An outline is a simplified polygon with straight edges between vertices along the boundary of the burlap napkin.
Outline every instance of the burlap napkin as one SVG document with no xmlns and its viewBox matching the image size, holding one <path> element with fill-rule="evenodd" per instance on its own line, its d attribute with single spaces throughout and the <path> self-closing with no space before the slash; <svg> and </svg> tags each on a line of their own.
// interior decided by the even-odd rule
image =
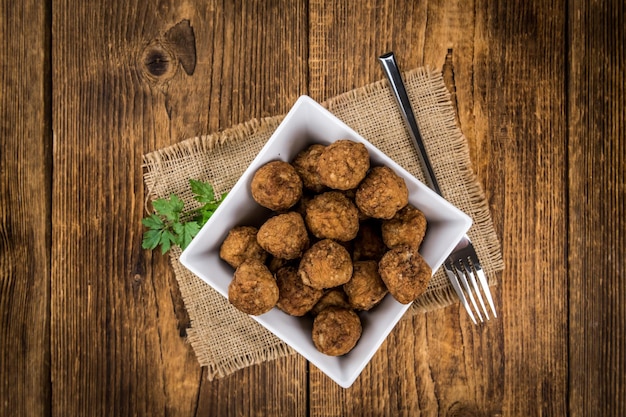
<svg viewBox="0 0 626 417">
<path fill-rule="evenodd" d="M 440 73 L 424 68 L 419 68 L 404 74 L 406 87 L 442 191 L 447 199 L 473 218 L 474 224 L 468 233 L 474 244 L 490 284 L 494 284 L 496 272 L 504 269 L 499 244 L 482 190 L 473 173 L 466 140 L 455 122 L 455 112 Z M 278 126 L 284 116 L 277 116 L 248 122 L 219 133 L 186 140 L 173 146 L 144 155 L 144 179 L 150 199 L 178 194 L 190 208 L 195 204 L 188 186 L 188 178 L 211 182 L 219 193 L 231 188 Z M 181 251 L 172 250 L 171 260 L 184 302 L 191 320 L 188 338 L 201 365 L 208 367 L 209 378 L 222 377 L 244 367 L 293 353 L 289 347 L 252 319 L 232 307 L 223 297 L 181 265 L 178 260 Z M 396 103 L 386 81 L 380 81 L 327 100 L 323 105 L 338 117 L 419 179 L 424 180 L 417 153 L 411 143 Z M 409 315 L 445 306 L 458 300 L 444 273 L 440 270 L 433 277 L 426 293 L 415 301 Z"/>
</svg>

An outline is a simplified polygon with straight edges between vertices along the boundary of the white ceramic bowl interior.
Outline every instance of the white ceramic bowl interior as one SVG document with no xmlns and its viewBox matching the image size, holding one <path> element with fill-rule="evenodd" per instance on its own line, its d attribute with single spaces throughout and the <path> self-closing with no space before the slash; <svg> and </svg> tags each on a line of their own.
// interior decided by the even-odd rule
<svg viewBox="0 0 626 417">
<path fill-rule="evenodd" d="M 410 203 L 422 211 L 427 219 L 429 228 L 419 251 L 435 272 L 471 225 L 471 219 L 415 178 L 311 98 L 302 95 L 297 101 L 277 129 L 213 215 L 179 258 L 182 264 L 224 296 L 228 295 L 228 287 L 233 275 L 233 269 L 219 258 L 219 249 L 228 232 L 234 227 L 240 225 L 260 226 L 268 217 L 270 212 L 260 206 L 253 200 L 250 190 L 250 184 L 255 171 L 264 164 L 273 160 L 292 161 L 298 152 L 315 143 L 327 145 L 339 139 L 348 139 L 363 143 L 369 151 L 372 166 L 386 165 L 403 177 L 408 187 Z M 327 356 L 316 349 L 311 339 L 312 319 L 289 316 L 276 308 L 260 316 L 251 316 L 302 355 L 342 387 L 347 388 L 353 383 L 393 328 L 409 307 L 396 301 L 388 294 L 383 302 L 370 311 L 360 313 L 363 328 L 362 337 L 352 351 L 341 357 Z"/>
</svg>

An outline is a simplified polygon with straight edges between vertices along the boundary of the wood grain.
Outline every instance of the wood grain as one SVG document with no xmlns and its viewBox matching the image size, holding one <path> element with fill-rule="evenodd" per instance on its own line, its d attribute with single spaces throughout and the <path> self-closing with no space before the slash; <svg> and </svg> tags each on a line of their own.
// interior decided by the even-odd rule
<svg viewBox="0 0 626 417">
<path fill-rule="evenodd" d="M 35 1 L 13 2 L 4 0 L 0 4 L 0 135 L 0 252 L 0 337 L 2 349 L 0 356 L 0 415 L 48 415 L 51 398 L 50 369 L 50 317 L 49 313 L 50 289 L 50 269 L 51 153 L 52 145 L 50 94 L 50 33 L 49 10 L 46 4 Z"/>
<path fill-rule="evenodd" d="M 276 5 L 223 2 L 161 3 L 156 7 L 144 2 L 94 6 L 67 1 L 56 4 L 53 22 L 53 79 L 69 81 L 54 84 L 53 121 L 55 135 L 52 225 L 55 231 L 52 244 L 52 377 L 54 384 L 52 414 L 57 415 L 158 415 L 162 414 L 189 415 L 196 411 L 203 375 L 176 319 L 185 316 L 167 258 L 142 252 L 140 219 L 144 214 L 141 154 L 200 133 L 205 133 L 256 117 L 287 110 L 290 100 L 306 89 L 306 51 L 301 14 L 284 15 Z M 246 386 L 258 387 L 257 395 L 247 402 L 249 411 L 263 410 L 275 386 L 266 382 L 267 373 L 249 373 Z M 225 399 L 215 411 L 220 415 L 241 403 L 241 397 L 232 397 L 228 385 L 210 384 L 209 395 Z M 286 361 L 288 371 L 303 383 L 306 361 Z M 278 384 L 278 397 L 287 397 L 293 386 Z"/>
<path fill-rule="evenodd" d="M 621 1 L 486 2 L 373 0 L 339 3 L 331 0 L 257 1 L 190 0 L 87 2 L 64 0 L 57 2 L 0 2 L 0 55 L 0 283 L 0 415 L 164 415 L 312 415 L 418 415 L 473 416 L 530 415 L 623 415 L 626 392 L 624 346 L 626 291 L 619 267 L 625 244 L 624 58 L 626 8 Z M 321 101 L 384 77 L 376 57 L 393 49 L 403 70 L 425 64 L 443 73 L 478 177 L 484 188 L 507 266 L 493 291 L 500 318 L 484 327 L 474 327 L 457 305 L 402 320 L 350 390 L 342 389 L 298 355 L 246 368 L 222 379 L 208 381 L 185 337 L 190 322 L 166 257 L 141 250 L 141 218 L 145 215 L 141 155 L 196 135 L 214 132 L 250 119 L 285 113 L 301 93 Z"/>
<path fill-rule="evenodd" d="M 626 377 L 624 373 L 624 333 L 626 329 L 626 290 L 622 265 L 626 243 L 625 199 L 624 175 L 626 171 L 626 152 L 624 146 L 626 88 L 624 80 L 626 34 L 623 23 L 626 16 L 626 7 L 622 1 L 598 2 L 573 1 L 569 13 L 571 40 L 569 82 L 570 99 L 567 111 L 570 123 L 568 147 L 569 161 L 569 264 L 570 334 L 569 381 L 571 390 L 569 404 L 572 415 L 625 415 Z"/>
<path fill-rule="evenodd" d="M 531 3 L 499 4 L 481 10 L 481 23 L 485 28 L 483 36 L 487 38 L 487 48 L 480 48 L 474 53 L 478 62 L 476 76 L 486 84 L 476 91 L 475 96 L 480 97 L 476 120 L 486 120 L 488 129 L 477 134 L 480 145 L 475 154 L 483 154 L 478 165 L 478 175 L 488 181 L 486 189 L 495 191 L 491 196 L 493 210 L 503 223 L 503 243 L 506 271 L 502 279 L 502 306 L 504 382 L 503 411 L 505 415 L 528 415 L 532 414 L 565 415 L 567 411 L 567 239 L 566 195 L 567 155 L 565 144 L 567 135 L 565 70 L 566 60 L 565 17 L 558 12 L 566 7 L 564 3 Z M 507 384 L 508 376 L 515 375 L 516 384 Z"/>
<path fill-rule="evenodd" d="M 444 310 L 405 320 L 396 328 L 353 387 L 344 391 L 314 368 L 311 373 L 311 415 L 439 415 L 461 415 L 500 412 L 503 386 L 495 381 L 502 381 L 502 341 L 492 336 L 501 331 L 497 322 L 482 331 L 473 328 L 463 313 L 459 314 L 458 305 Z M 357 4 L 343 8 L 333 7 L 333 2 L 311 2 L 311 27 L 317 27 L 311 34 L 311 93 L 319 100 L 354 88 L 353 83 L 365 84 L 384 77 L 376 57 L 390 50 L 394 51 L 402 68 L 409 69 L 423 64 L 442 70 L 447 58 L 454 57 L 452 66 L 459 69 L 452 78 L 471 91 L 472 57 L 474 30 L 474 5 L 427 3 L 389 2 L 373 3 L 367 7 Z M 354 51 L 349 56 L 335 51 Z M 346 16 L 363 16 L 357 20 Z M 464 103 L 473 103 L 473 96 Z"/>
<path fill-rule="evenodd" d="M 312 33 L 311 59 L 312 63 L 311 91 L 322 98 L 351 89 L 353 80 L 369 80 L 381 78 L 374 59 L 385 50 L 374 50 L 382 46 L 394 50 L 404 68 L 425 65 L 441 69 L 447 61 L 457 95 L 460 125 L 468 137 L 477 172 L 487 190 L 497 226 L 507 238 L 503 243 L 507 267 L 500 291 L 504 291 L 500 319 L 484 328 L 474 328 L 456 307 L 414 318 L 414 328 L 405 324 L 394 331 L 393 349 L 383 350 L 376 355 L 385 358 L 419 345 L 409 362 L 374 361 L 369 368 L 381 367 L 376 373 L 388 377 L 388 381 L 360 379 L 361 385 L 329 397 L 327 393 L 334 390 L 325 377 L 312 373 L 312 413 L 321 415 L 330 410 L 335 415 L 366 412 L 352 402 L 368 393 L 376 397 L 388 396 L 388 386 L 398 387 L 405 394 L 385 411 L 413 415 L 419 410 L 427 414 L 526 415 L 540 409 L 557 414 L 566 412 L 567 369 L 566 308 L 567 273 L 565 198 L 565 95 L 564 16 L 543 21 L 543 16 L 557 16 L 558 5 L 532 4 L 493 5 L 482 3 L 452 5 L 447 2 L 427 2 L 414 7 L 400 2 L 381 3 L 363 10 L 357 4 L 349 10 L 332 8 L 329 1 L 311 5 L 311 17 L 318 16 L 323 28 Z M 333 51 L 355 50 L 353 57 L 368 57 L 367 61 L 336 57 Z M 445 355 L 434 358 L 429 355 L 431 346 L 446 346 Z M 501 384 L 510 373 L 527 383 Z M 415 339 L 414 332 L 429 328 L 423 338 Z M 384 16 L 395 16 L 394 25 L 387 25 Z M 537 117 L 541 113 L 550 114 L 549 123 Z M 536 140 L 526 141 L 529 132 L 536 136 Z M 539 92 L 528 85 L 541 85 Z M 361 20 L 344 18 L 363 15 Z M 328 81 L 327 74 L 336 74 Z M 516 277 L 535 277 L 522 280 Z"/>
</svg>

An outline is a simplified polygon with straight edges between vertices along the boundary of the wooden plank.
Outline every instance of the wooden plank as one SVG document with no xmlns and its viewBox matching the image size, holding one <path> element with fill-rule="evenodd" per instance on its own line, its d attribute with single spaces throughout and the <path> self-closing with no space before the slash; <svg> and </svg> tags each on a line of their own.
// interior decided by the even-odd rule
<svg viewBox="0 0 626 417">
<path fill-rule="evenodd" d="M 0 4 L 0 162 L 0 338 L 0 415 L 48 415 L 51 397 L 50 376 L 50 318 L 49 307 L 50 251 L 51 153 L 52 135 L 50 123 L 50 27 L 48 6 L 44 2 L 30 1 L 16 2 L 3 0 Z"/>
<path fill-rule="evenodd" d="M 565 2 L 538 2 L 482 4 L 477 9 L 477 38 L 486 40 L 476 44 L 474 84 L 477 172 L 484 181 L 497 227 L 501 227 L 506 268 L 500 290 L 501 298 L 502 350 L 500 354 L 503 365 L 503 415 L 567 415 L 567 283 L 567 229 L 566 154 L 567 121 L 564 110 L 566 106 Z"/>
<path fill-rule="evenodd" d="M 599 2 L 573 1 L 570 5 L 570 52 L 571 64 L 568 75 L 570 94 L 568 113 L 570 124 L 568 149 L 569 155 L 569 228 L 570 242 L 569 265 L 570 291 L 569 376 L 570 390 L 569 403 L 571 415 L 626 415 L 626 406 L 623 399 L 626 395 L 626 369 L 624 363 L 626 320 L 626 287 L 624 283 L 622 263 L 626 244 L 625 198 L 624 177 L 626 164 L 625 137 L 626 113 L 624 106 L 626 95 L 624 80 L 626 34 L 623 23 L 626 16 L 626 7 L 622 1 Z"/>
<path fill-rule="evenodd" d="M 328 0 L 311 0 L 309 7 L 310 47 L 310 95 L 315 99 L 321 101 L 384 77 L 377 56 L 392 50 L 401 58 L 403 63 L 423 64 L 423 49 L 426 12 L 426 3 L 422 2 L 385 1 L 377 0 L 365 3 L 341 4 Z"/>
<path fill-rule="evenodd" d="M 141 219 L 144 215 L 144 195 L 141 165 L 142 154 L 197 134 L 208 133 L 254 117 L 284 112 L 307 87 L 306 64 L 306 15 L 301 1 L 293 13 L 285 14 L 278 4 L 240 2 L 162 2 L 157 6 L 146 3 L 111 2 L 95 5 L 65 0 L 54 5 L 52 58 L 55 78 L 53 97 L 55 141 L 52 220 L 53 224 L 51 326 L 53 397 L 52 415 L 193 415 L 198 409 L 198 395 L 203 395 L 202 409 L 218 415 L 237 406 L 243 398 L 230 395 L 233 385 L 255 392 L 247 402 L 247 413 L 254 414 L 268 407 L 266 398 L 275 397 L 278 402 L 271 409 L 296 411 L 293 415 L 303 414 L 306 390 L 293 394 L 293 384 L 274 384 L 278 375 L 296 377 L 296 384 L 305 384 L 306 361 L 292 359 L 283 361 L 281 374 L 274 374 L 274 362 L 230 376 L 230 384 L 206 381 L 184 336 L 188 320 L 166 257 L 141 251 Z"/>
<path fill-rule="evenodd" d="M 251 119 L 286 113 L 298 97 L 307 92 L 307 44 L 306 5 L 304 1 L 291 2 L 287 11 L 279 4 L 243 1 L 218 3 L 206 6 L 198 5 L 194 28 L 199 62 L 193 77 L 173 77 L 164 93 L 165 108 L 172 108 L 171 116 L 163 113 L 159 116 L 172 131 L 169 143 L 195 135 L 214 132 Z M 202 378 L 196 406 L 196 415 L 284 415 L 297 416 L 306 414 L 307 363 L 301 356 L 294 356 L 244 369 L 225 378 L 212 381 Z M 163 141 L 154 148 L 165 146 Z"/>
<path fill-rule="evenodd" d="M 477 335 L 458 306 L 402 320 L 353 386 L 344 392 L 314 368 L 311 373 L 311 415 L 433 415 L 440 414 L 463 415 L 480 410 L 499 411 L 502 402 L 500 349 L 502 345 L 489 340 L 501 329 L 486 329 Z M 330 6 L 330 2 L 312 2 L 310 28 L 319 27 L 311 34 L 311 91 L 319 100 L 384 77 L 376 57 L 390 50 L 395 52 L 401 68 L 406 69 L 424 65 L 442 69 L 445 62 L 455 57 L 454 74 L 450 63 L 450 75 L 466 91 L 471 91 L 473 48 L 475 24 L 472 4 L 389 2 L 372 3 L 366 8 L 354 6 L 348 10 Z M 463 122 L 472 119 L 471 110 L 463 107 Z M 466 103 L 473 104 L 474 100 L 470 95 Z M 483 355 L 490 360 L 480 361 Z"/>
<path fill-rule="evenodd" d="M 138 76 L 137 60 L 144 43 L 157 36 L 164 23 L 155 16 L 156 10 L 132 6 L 127 3 L 91 5 L 74 2 L 55 3 L 53 18 L 53 126 L 55 133 L 53 194 L 52 299 L 52 324 L 51 329 L 53 394 L 52 415 L 109 415 L 158 414 L 167 409 L 190 412 L 201 374 L 189 349 L 177 334 L 168 273 L 153 274 L 153 265 L 140 249 L 143 207 L 141 157 L 143 144 L 156 136 L 154 108 L 158 102 L 158 92 L 150 90 Z M 174 355 L 179 358 L 174 369 L 169 358 Z"/>
<path fill-rule="evenodd" d="M 306 361 L 299 355 L 295 354 L 267 363 L 251 366 L 224 378 L 202 383 L 195 416 L 308 416 L 307 401 L 307 394 L 308 378 Z"/>
<path fill-rule="evenodd" d="M 460 126 L 469 140 L 472 158 L 479 178 L 484 186 L 498 233 L 501 237 L 507 267 L 495 292 L 500 318 L 486 327 L 475 328 L 457 305 L 402 322 L 351 390 L 343 391 L 314 369 L 311 373 L 311 415 L 382 414 L 483 414 L 524 415 L 543 410 L 546 414 L 566 415 L 567 373 L 567 253 L 565 143 L 566 132 L 565 105 L 564 4 L 470 3 L 433 2 L 414 4 L 402 2 L 370 2 L 366 8 L 356 5 L 340 8 L 322 0 L 311 2 L 311 94 L 320 100 L 383 77 L 375 57 L 388 50 L 395 50 L 404 69 L 424 65 L 444 70 L 448 83 L 454 86 Z"/>
</svg>

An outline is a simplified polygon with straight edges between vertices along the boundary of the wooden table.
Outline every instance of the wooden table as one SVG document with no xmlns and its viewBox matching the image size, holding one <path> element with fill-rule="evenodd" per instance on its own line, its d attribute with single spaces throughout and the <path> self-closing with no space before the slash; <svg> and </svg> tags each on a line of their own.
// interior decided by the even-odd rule
<svg viewBox="0 0 626 417">
<path fill-rule="evenodd" d="M 320 0 L 276 1 L 71 1 L 2 0 L 1 30 L 0 305 L 0 416 L 370 415 L 522 416 L 529 415 L 625 415 L 625 285 L 624 274 L 625 220 L 625 7 L 623 2 L 561 1 L 550 2 L 404 1 L 333 2 Z M 494 290 L 500 318 L 481 328 L 473 326 L 458 304 L 401 322 L 351 389 L 343 390 L 298 355 L 241 370 L 226 378 L 208 381 L 185 337 L 189 321 L 166 256 L 141 250 L 145 195 L 142 179 L 142 155 L 192 136 L 218 131 L 249 119 L 285 113 L 301 93 L 321 100 L 383 78 L 376 56 L 393 49 L 403 69 L 426 65 L 442 71 L 458 112 L 458 123 L 469 141 L 475 172 L 484 187 L 507 266 Z"/>
</svg>

